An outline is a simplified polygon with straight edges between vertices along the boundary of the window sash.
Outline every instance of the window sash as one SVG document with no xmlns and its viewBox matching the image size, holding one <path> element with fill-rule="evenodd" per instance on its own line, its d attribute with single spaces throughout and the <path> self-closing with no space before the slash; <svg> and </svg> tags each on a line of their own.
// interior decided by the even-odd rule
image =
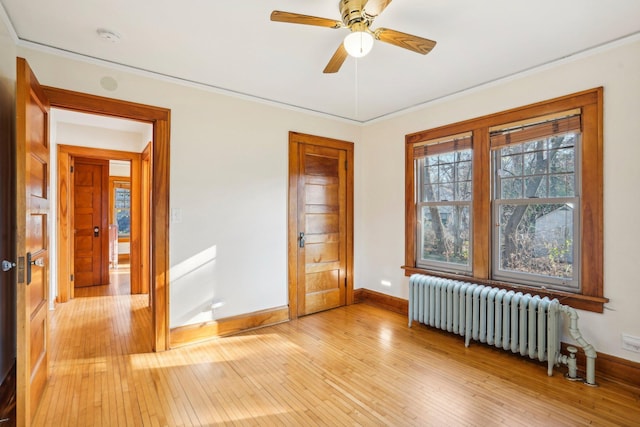
<svg viewBox="0 0 640 427">
<path fill-rule="evenodd" d="M 492 271 L 492 279 L 532 285 L 537 287 L 564 290 L 571 292 L 581 292 L 580 275 L 580 254 L 581 240 L 579 235 L 580 225 L 580 201 L 578 197 L 572 198 L 516 199 L 494 201 L 493 220 Z M 521 206 L 540 205 L 557 205 L 560 204 L 572 204 L 572 249 L 571 253 L 572 263 L 572 276 L 568 278 L 511 270 L 503 269 L 501 262 L 501 247 L 503 243 L 501 237 L 501 227 L 500 208 L 505 205 L 517 205 Z"/>
<path fill-rule="evenodd" d="M 423 193 L 425 186 L 424 178 L 426 173 L 427 164 L 426 157 L 471 149 L 471 136 L 469 132 L 462 143 L 457 143 L 462 139 L 449 137 L 444 142 L 440 142 L 435 145 L 423 146 L 435 148 L 431 150 L 421 150 L 420 152 L 429 154 L 415 159 L 416 206 L 416 262 L 418 266 L 425 268 L 433 268 L 444 271 L 469 274 L 472 270 L 473 224 L 472 214 L 473 204 L 473 196 L 466 200 L 448 200 L 426 201 Z M 422 210 L 426 207 L 459 207 L 468 209 L 468 251 L 466 263 L 450 262 L 424 258 L 424 234 Z M 452 186 L 466 181 L 454 180 Z M 473 168 L 473 161 L 471 161 L 471 177 Z M 471 180 L 471 192 L 473 192 L 473 184 Z M 456 169 L 458 162 L 454 162 L 454 166 Z M 416 151 L 414 146 L 414 155 Z"/>
<path fill-rule="evenodd" d="M 417 232 L 417 238 L 416 257 L 418 266 L 426 268 L 435 268 L 444 271 L 462 273 L 470 273 L 472 269 L 472 230 L 472 202 L 435 202 L 431 203 L 421 203 L 417 205 L 416 216 L 419 220 L 416 228 Z M 425 244 L 424 239 L 424 234 L 422 210 L 425 208 L 438 208 L 440 207 L 457 207 L 466 208 L 468 213 L 468 220 L 467 259 L 466 263 L 442 260 L 428 259 L 423 257 Z"/>
</svg>

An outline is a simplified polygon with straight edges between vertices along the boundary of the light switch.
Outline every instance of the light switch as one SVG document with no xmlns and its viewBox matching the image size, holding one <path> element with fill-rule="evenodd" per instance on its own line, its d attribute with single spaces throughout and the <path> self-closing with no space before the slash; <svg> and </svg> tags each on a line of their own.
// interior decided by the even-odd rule
<svg viewBox="0 0 640 427">
<path fill-rule="evenodd" d="M 171 208 L 171 223 L 181 223 L 182 221 L 182 210 L 179 208 Z"/>
</svg>

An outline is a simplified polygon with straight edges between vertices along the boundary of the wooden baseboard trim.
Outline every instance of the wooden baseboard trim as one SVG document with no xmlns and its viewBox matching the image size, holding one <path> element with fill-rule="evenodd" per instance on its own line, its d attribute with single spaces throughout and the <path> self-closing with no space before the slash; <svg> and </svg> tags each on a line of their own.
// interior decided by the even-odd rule
<svg viewBox="0 0 640 427">
<path fill-rule="evenodd" d="M 631 361 L 614 356 L 598 352 L 596 362 L 596 383 L 599 377 L 634 387 L 640 388 L 640 363 Z M 408 301 L 404 299 L 395 297 L 378 292 L 362 288 L 354 290 L 354 303 L 365 303 L 407 316 L 408 314 Z M 577 355 L 578 363 L 578 367 L 584 367 L 586 362 L 584 352 L 579 351 Z M 563 354 L 567 354 L 566 348 L 568 344 L 562 343 L 562 348 Z"/>
<path fill-rule="evenodd" d="M 388 295 L 375 291 L 363 288 L 354 290 L 354 303 L 364 302 L 368 304 L 380 307 L 399 314 L 408 315 L 408 301 L 404 299 Z"/>
<path fill-rule="evenodd" d="M 183 326 L 171 329 L 170 334 L 170 347 L 175 348 L 204 341 L 218 337 L 284 322 L 289 320 L 289 310 L 287 306 L 275 308 L 224 318 L 209 322 L 191 325 Z"/>
</svg>

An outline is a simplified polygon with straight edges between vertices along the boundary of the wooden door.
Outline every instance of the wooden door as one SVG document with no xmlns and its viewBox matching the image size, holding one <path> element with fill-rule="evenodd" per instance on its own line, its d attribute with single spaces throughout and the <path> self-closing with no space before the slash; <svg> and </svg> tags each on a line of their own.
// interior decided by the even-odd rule
<svg viewBox="0 0 640 427">
<path fill-rule="evenodd" d="M 352 176 L 349 172 L 349 159 L 352 155 L 352 144 L 323 138 L 305 136 L 302 141 L 298 141 L 293 154 L 296 158 L 296 225 L 294 235 L 296 247 L 295 260 L 289 259 L 296 263 L 295 275 L 296 315 L 300 316 L 345 305 L 350 282 L 352 251 Z M 300 134 L 292 134 L 299 140 Z"/>
<path fill-rule="evenodd" d="M 18 264 L 17 297 L 17 425 L 29 425 L 41 398 L 48 375 L 48 294 L 49 290 L 48 271 L 49 262 L 48 239 L 49 213 L 49 103 L 35 76 L 24 59 L 18 57 L 17 64 L 16 124 L 16 188 L 17 210 L 17 242 Z"/>
<path fill-rule="evenodd" d="M 74 287 L 84 287 L 108 284 L 108 190 L 109 164 L 108 160 L 83 158 L 74 158 L 73 181 L 73 197 L 74 251 Z"/>
</svg>

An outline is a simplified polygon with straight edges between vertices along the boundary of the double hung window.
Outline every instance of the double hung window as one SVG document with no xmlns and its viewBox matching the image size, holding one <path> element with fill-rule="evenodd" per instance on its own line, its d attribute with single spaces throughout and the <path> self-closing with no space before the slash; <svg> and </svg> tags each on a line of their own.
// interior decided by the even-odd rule
<svg viewBox="0 0 640 427">
<path fill-rule="evenodd" d="M 493 161 L 493 234 L 493 278 L 551 287 L 572 291 L 579 290 L 579 231 L 580 217 L 579 178 L 578 155 L 580 151 L 580 111 L 560 113 L 558 118 L 546 118 L 536 123 L 503 128 L 492 133 L 490 137 Z"/>
<path fill-rule="evenodd" d="M 559 298 L 577 308 L 601 312 L 607 299 L 603 296 L 602 113 L 602 87 L 587 91 L 406 136 L 406 198 L 405 269 L 407 274 L 422 272 L 451 277 L 470 276 L 473 281 Z"/>
<path fill-rule="evenodd" d="M 419 266 L 439 268 L 446 271 L 471 272 L 470 255 L 471 206 L 473 182 L 472 177 L 472 163 L 471 134 L 467 133 L 443 140 L 428 141 L 423 145 L 416 146 L 414 151 L 417 167 L 417 180 L 418 200 L 416 204 L 418 222 L 417 229 L 417 237 L 418 245 L 417 260 Z"/>
</svg>

